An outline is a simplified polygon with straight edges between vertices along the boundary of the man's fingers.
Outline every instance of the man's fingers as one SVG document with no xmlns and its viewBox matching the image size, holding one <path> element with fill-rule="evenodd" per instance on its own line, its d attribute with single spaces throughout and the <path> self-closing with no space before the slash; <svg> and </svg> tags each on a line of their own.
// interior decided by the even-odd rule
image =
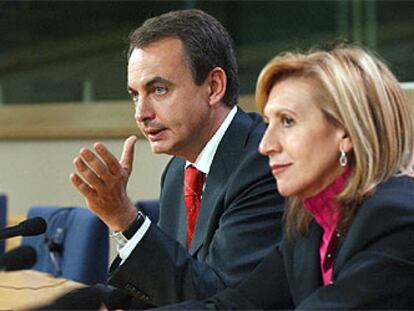
<svg viewBox="0 0 414 311">
<path fill-rule="evenodd" d="M 96 173 L 101 180 L 106 183 L 111 182 L 113 175 L 118 177 L 123 175 L 123 170 L 126 170 L 129 174 L 132 169 L 133 160 L 134 156 L 134 147 L 137 139 L 136 136 L 131 136 L 125 141 L 120 162 L 102 143 L 98 142 L 94 144 L 94 148 L 99 156 L 98 157 L 91 151 L 86 148 L 81 148 L 80 154 L 89 168 Z M 85 168 L 85 173 L 86 171 L 89 177 L 89 173 Z M 86 180 L 88 176 L 83 176 Z"/>
<path fill-rule="evenodd" d="M 113 175 L 104 159 L 101 159 L 97 156 L 91 151 L 86 148 L 82 148 L 80 152 L 80 155 L 84 161 L 96 174 L 104 183 L 108 183 L 109 185 L 112 181 L 113 177 Z M 119 170 L 119 166 L 118 164 L 118 168 Z"/>
<path fill-rule="evenodd" d="M 133 163 L 134 157 L 135 143 L 136 145 L 137 137 L 135 136 L 131 136 L 125 140 L 122 153 L 120 162 L 121 166 L 129 172 L 133 171 L 132 170 Z"/>
<path fill-rule="evenodd" d="M 75 173 L 71 173 L 70 176 L 70 180 L 74 187 L 88 200 L 92 200 L 97 197 L 96 191 L 94 190 L 86 183 L 76 174 Z"/>
<path fill-rule="evenodd" d="M 101 175 L 99 175 L 99 172 L 94 172 L 97 170 L 93 168 L 92 169 L 85 164 L 83 159 L 79 157 L 76 157 L 73 162 L 76 169 L 83 179 L 89 184 L 90 188 L 94 189 L 95 190 L 100 191 L 103 189 L 104 185 L 105 178 L 109 178 L 107 175 L 107 171 L 105 168 L 105 172 Z"/>
<path fill-rule="evenodd" d="M 119 162 L 117 158 L 101 143 L 98 142 L 94 144 L 94 148 L 98 154 L 102 159 L 105 163 L 110 173 L 118 177 L 121 173 L 121 167 Z"/>
</svg>

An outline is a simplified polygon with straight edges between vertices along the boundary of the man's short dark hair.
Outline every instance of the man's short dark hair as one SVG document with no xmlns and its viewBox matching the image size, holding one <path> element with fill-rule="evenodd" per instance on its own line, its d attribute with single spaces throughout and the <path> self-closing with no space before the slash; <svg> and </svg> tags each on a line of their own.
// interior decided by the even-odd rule
<svg viewBox="0 0 414 311">
<path fill-rule="evenodd" d="M 225 71 L 227 78 L 226 92 L 223 101 L 230 107 L 236 106 L 239 89 L 239 85 L 237 69 L 237 65 L 230 35 L 219 21 L 210 15 L 200 10 L 190 9 L 192 10 L 182 10 L 169 12 L 147 20 L 129 36 L 129 41 L 130 45 L 128 55 L 129 58 L 134 48 L 143 48 L 161 39 L 172 37 L 177 37 L 182 41 L 185 52 L 186 59 L 192 74 L 193 80 L 196 85 L 201 85 L 205 80 L 212 69 L 216 67 L 220 67 Z"/>
</svg>

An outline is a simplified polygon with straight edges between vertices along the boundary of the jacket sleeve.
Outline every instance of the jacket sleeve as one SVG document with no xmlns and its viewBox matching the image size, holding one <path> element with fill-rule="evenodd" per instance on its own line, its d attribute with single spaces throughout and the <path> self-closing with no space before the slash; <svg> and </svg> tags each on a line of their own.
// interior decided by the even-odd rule
<svg viewBox="0 0 414 311">
<path fill-rule="evenodd" d="M 278 246 L 274 250 L 269 253 L 250 275 L 235 288 L 227 288 L 209 299 L 202 301 L 186 301 L 179 304 L 162 307 L 157 309 L 162 310 L 208 310 L 212 309 L 225 310 L 248 310 L 271 309 L 291 309 L 293 306 L 286 276 L 284 269 L 282 256 Z"/>
<path fill-rule="evenodd" d="M 152 224 L 146 234 L 126 261 L 114 270 L 109 281 L 110 285 L 123 289 L 139 299 L 156 306 L 175 303 L 185 300 L 194 299 L 206 299 L 228 286 L 234 286 L 250 273 L 281 238 L 281 222 L 284 200 L 277 194 L 274 180 L 270 174 L 265 158 L 260 156 L 255 151 L 255 156 L 246 158 L 244 163 L 239 166 L 238 170 L 226 184 L 227 190 L 217 200 L 216 204 L 222 207 L 214 209 L 220 215 L 213 215 L 210 220 L 217 222 L 214 230 L 208 234 L 205 242 L 208 246 L 199 251 L 206 253 L 192 256 L 178 242 L 171 238 L 156 226 Z M 204 260 L 199 260 L 198 256 Z"/>
</svg>

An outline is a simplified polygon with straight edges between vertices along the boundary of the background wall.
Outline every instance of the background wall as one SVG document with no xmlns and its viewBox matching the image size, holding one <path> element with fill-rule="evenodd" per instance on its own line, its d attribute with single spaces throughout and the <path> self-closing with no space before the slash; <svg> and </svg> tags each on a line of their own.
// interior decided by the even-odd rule
<svg viewBox="0 0 414 311">
<path fill-rule="evenodd" d="M 267 61 L 277 53 L 286 50 L 306 49 L 341 39 L 359 43 L 372 49 L 385 58 L 400 81 L 414 81 L 414 1 L 362 1 L 358 0 L 316 1 L 201 1 L 197 0 L 173 1 L 0 1 L 0 28 L 5 30 L 0 39 L 0 190 L 9 196 L 9 216 L 15 220 L 23 219 L 31 205 L 85 206 L 84 200 L 70 184 L 68 176 L 73 171 L 72 160 L 82 146 L 91 147 L 95 141 L 92 137 L 99 137 L 119 157 L 123 142 L 120 138 L 136 132 L 131 103 L 120 104 L 114 101 L 126 101 L 126 39 L 129 33 L 147 18 L 173 9 L 194 8 L 202 9 L 219 19 L 226 27 L 234 40 L 239 67 L 241 94 L 253 94 L 257 74 Z M 146 141 L 138 140 L 133 172 L 129 185 L 129 196 L 133 200 L 158 198 L 160 174 L 169 157 L 152 154 Z M 411 88 L 410 99 L 414 105 L 414 84 L 409 82 L 406 87 Z M 252 105 L 252 97 L 245 101 Z M 116 253 L 112 244 L 112 257 Z M 103 104 L 96 101 L 111 101 Z M 8 242 L 19 243 L 12 239 Z"/>
<path fill-rule="evenodd" d="M 250 94 L 254 92 L 255 82 L 260 69 L 277 53 L 288 50 L 305 50 L 317 46 L 325 46 L 334 41 L 344 39 L 371 48 L 387 60 L 400 81 L 414 81 L 414 26 L 414 1 L 337 0 L 289 1 L 231 0 L 209 1 L 195 0 L 173 1 L 166 0 L 136 1 L 52 1 L 0 1 L 0 29 L 4 29 L 0 38 L 0 103 L 11 105 L 26 103 L 68 102 L 114 100 L 127 100 L 126 83 L 126 52 L 129 33 L 146 19 L 174 9 L 195 8 L 205 10 L 222 22 L 233 38 L 239 67 L 241 94 Z"/>
<path fill-rule="evenodd" d="M 71 184 L 69 180 L 69 174 L 74 171 L 72 161 L 82 146 L 92 147 L 94 140 L 83 140 L 79 141 L 0 141 L 0 170 L 1 174 L 0 183 L 0 191 L 6 193 L 9 199 L 9 208 L 10 214 L 25 215 L 29 207 L 36 204 L 54 204 L 66 206 L 76 205 L 85 206 L 84 200 Z M 134 164 L 134 170 L 129 183 L 129 195 L 132 200 L 158 197 L 160 176 L 169 157 L 164 155 L 153 155 L 146 140 L 140 139 L 137 143 Z M 123 140 L 100 140 L 119 157 L 122 150 Z"/>
<path fill-rule="evenodd" d="M 69 181 L 69 174 L 74 171 L 72 161 L 82 146 L 92 147 L 95 140 L 74 140 L 52 141 L 46 140 L 44 141 L 0 141 L 0 192 L 6 193 L 8 197 L 8 203 L 9 221 L 13 222 L 21 220 L 26 215 L 29 208 L 34 205 L 86 206 L 84 200 Z M 160 175 L 169 158 L 168 156 L 152 154 L 147 140 L 140 139 L 137 143 L 134 164 L 134 169 L 129 184 L 128 192 L 131 200 L 157 198 L 159 193 Z M 122 152 L 123 140 L 101 140 L 118 158 Z M 11 248 L 19 244 L 19 238 L 7 240 L 7 247 Z M 111 249 L 111 257 L 115 256 L 115 248 L 112 242 Z"/>
<path fill-rule="evenodd" d="M 29 208 L 34 205 L 86 206 L 84 200 L 71 184 L 69 180 L 69 174 L 74 171 L 72 161 L 82 147 L 92 148 L 93 144 L 96 140 L 64 140 L 0 140 L 0 192 L 6 193 L 9 200 L 8 204 L 9 220 L 13 221 L 20 220 L 26 215 Z M 151 152 L 149 144 L 145 139 L 139 139 L 136 145 L 133 171 L 128 187 L 129 196 L 132 200 L 158 198 L 160 187 L 160 178 L 163 170 L 170 157 L 165 155 L 156 155 Z M 100 139 L 118 158 L 122 151 L 123 139 Z M 410 102 L 414 106 L 414 83 L 404 83 L 403 86 Z M 241 106 L 248 111 L 254 111 L 253 97 L 241 97 Z M 9 248 L 19 243 L 18 239 L 11 239 L 8 244 Z M 115 256 L 115 246 L 112 242 L 111 249 L 111 257 Z"/>
</svg>

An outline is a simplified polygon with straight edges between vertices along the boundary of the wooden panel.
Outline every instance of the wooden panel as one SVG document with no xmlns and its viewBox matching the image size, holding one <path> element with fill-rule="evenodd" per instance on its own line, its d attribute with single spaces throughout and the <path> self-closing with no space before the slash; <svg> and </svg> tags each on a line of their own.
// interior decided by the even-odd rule
<svg viewBox="0 0 414 311">
<path fill-rule="evenodd" d="M 414 82 L 408 82 L 406 83 L 401 83 L 401 85 L 407 96 L 409 102 L 414 106 Z"/>
<path fill-rule="evenodd" d="M 239 102 L 239 106 L 246 111 L 250 112 L 251 111 L 257 111 L 256 109 L 254 95 L 244 95 L 240 97 Z"/>
<path fill-rule="evenodd" d="M 130 101 L 109 101 L 107 102 L 96 102 L 88 104 L 82 103 L 64 103 L 48 104 L 18 105 L 9 105 L 0 106 L 0 139 L 4 140 L 45 139 L 85 139 L 108 138 L 124 138 L 133 134 L 143 137 L 136 126 L 134 119 L 134 108 Z M 240 106 L 247 111 L 255 111 L 254 95 L 245 95 L 240 97 Z M 404 88 L 409 98 L 410 102 L 414 105 L 414 87 L 410 84 L 404 84 Z"/>
<path fill-rule="evenodd" d="M 44 104 L 26 105 L 18 105 L 4 106 L 0 107 L 0 139 L 61 139 L 104 138 L 124 137 L 131 134 L 139 134 L 133 118 L 134 115 L 133 106 L 130 102 L 123 101 L 121 102 L 99 102 L 91 104 L 77 103 Z"/>
</svg>

